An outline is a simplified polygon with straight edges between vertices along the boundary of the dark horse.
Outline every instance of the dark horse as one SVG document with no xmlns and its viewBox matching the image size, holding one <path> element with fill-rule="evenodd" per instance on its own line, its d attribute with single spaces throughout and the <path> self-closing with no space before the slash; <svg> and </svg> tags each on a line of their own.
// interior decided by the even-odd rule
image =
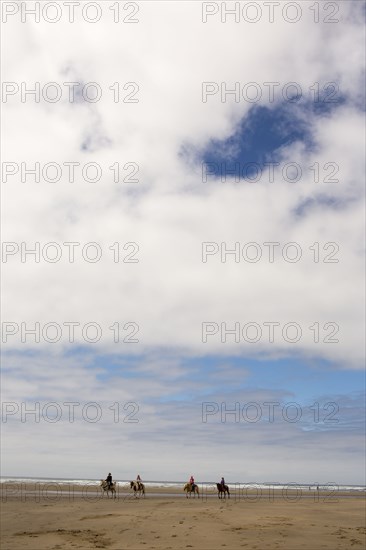
<svg viewBox="0 0 366 550">
<path fill-rule="evenodd" d="M 218 497 L 221 498 L 222 498 L 223 495 L 225 499 L 226 497 L 226 493 L 228 494 L 228 498 L 230 498 L 230 494 L 229 487 L 226 485 L 223 486 L 222 484 L 218 483 L 217 482 Z"/>
</svg>

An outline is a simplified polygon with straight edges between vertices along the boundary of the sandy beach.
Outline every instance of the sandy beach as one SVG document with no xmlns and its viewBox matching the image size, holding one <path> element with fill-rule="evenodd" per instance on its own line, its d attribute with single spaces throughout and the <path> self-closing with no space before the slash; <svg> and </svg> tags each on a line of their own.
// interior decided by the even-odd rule
<svg viewBox="0 0 366 550">
<path fill-rule="evenodd" d="M 23 487 L 4 485 L 2 489 L 1 522 L 1 550 L 79 549 L 107 548 L 112 550 L 157 549 L 175 550 L 191 548 L 199 550 L 232 549 L 242 548 L 255 549 L 317 550 L 322 549 L 356 550 L 365 548 L 365 496 L 337 495 L 331 498 L 325 493 L 303 495 L 297 499 L 295 494 L 287 493 L 287 499 L 278 491 L 273 494 L 263 494 L 257 499 L 255 493 L 244 498 L 232 494 L 231 499 L 220 500 L 212 495 L 205 495 L 199 499 L 179 497 L 170 489 L 159 489 L 159 494 L 147 492 L 146 498 L 134 498 L 125 486 L 116 499 L 102 497 L 95 487 L 89 487 L 87 492 L 78 486 L 62 494 L 51 487 L 44 488 L 28 485 Z"/>
</svg>

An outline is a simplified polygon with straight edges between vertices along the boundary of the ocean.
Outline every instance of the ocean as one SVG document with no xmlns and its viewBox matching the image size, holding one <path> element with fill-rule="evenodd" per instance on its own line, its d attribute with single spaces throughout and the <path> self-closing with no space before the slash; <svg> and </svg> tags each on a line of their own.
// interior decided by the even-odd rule
<svg viewBox="0 0 366 550">
<path fill-rule="evenodd" d="M 317 483 L 313 484 L 288 482 L 290 483 L 278 482 L 252 482 L 243 481 L 239 482 L 227 482 L 227 484 L 232 491 L 238 490 L 243 491 L 247 491 L 294 490 L 302 491 L 317 490 L 318 486 L 320 491 L 338 492 L 351 492 L 362 493 L 366 492 L 366 486 L 362 485 L 341 485 L 334 482 Z M 0 483 L 11 483 L 26 484 L 30 483 L 37 484 L 55 485 L 92 486 L 99 485 L 101 479 L 84 478 L 86 479 L 76 478 L 26 477 L 16 476 L 12 477 L 0 476 Z M 156 480 L 142 480 L 147 490 L 157 491 L 160 489 L 172 488 L 181 491 L 185 484 L 189 480 L 178 481 Z M 200 489 L 205 491 L 216 491 L 216 484 L 219 480 L 217 482 L 211 481 L 201 482 L 197 482 Z M 114 479 L 119 486 L 127 486 L 131 480 L 129 479 Z"/>
</svg>

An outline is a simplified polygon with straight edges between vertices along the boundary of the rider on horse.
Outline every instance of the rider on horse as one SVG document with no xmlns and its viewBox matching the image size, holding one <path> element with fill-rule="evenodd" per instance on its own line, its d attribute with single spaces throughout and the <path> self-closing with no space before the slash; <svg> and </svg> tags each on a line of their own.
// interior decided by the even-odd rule
<svg viewBox="0 0 366 550">
<path fill-rule="evenodd" d="M 194 488 L 195 484 L 194 477 L 191 475 L 189 482 L 191 486 L 192 490 Z"/>
<path fill-rule="evenodd" d="M 111 488 L 112 486 L 112 477 L 111 473 L 109 473 L 105 481 L 108 483 L 108 488 Z"/>
<path fill-rule="evenodd" d="M 138 473 L 136 480 L 139 491 L 141 488 L 141 478 L 139 474 Z"/>
<path fill-rule="evenodd" d="M 225 481 L 223 476 L 221 479 L 220 485 L 221 484 L 223 491 L 225 488 Z"/>
</svg>

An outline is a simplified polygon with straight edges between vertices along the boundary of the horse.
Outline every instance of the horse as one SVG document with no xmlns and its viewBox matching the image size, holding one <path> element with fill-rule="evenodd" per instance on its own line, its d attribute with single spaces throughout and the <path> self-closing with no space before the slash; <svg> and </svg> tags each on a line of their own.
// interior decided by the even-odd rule
<svg viewBox="0 0 366 550">
<path fill-rule="evenodd" d="M 183 490 L 187 493 L 186 496 L 188 499 L 188 493 L 191 499 L 191 497 L 193 491 L 194 497 L 194 499 L 196 494 L 197 494 L 199 499 L 199 489 L 197 484 L 186 483 Z"/>
<path fill-rule="evenodd" d="M 110 490 L 112 494 L 112 498 L 116 498 L 116 482 L 113 482 L 110 486 L 107 481 L 103 480 L 100 480 L 100 485 L 103 490 L 102 497 L 104 497 L 104 492 L 107 492 L 108 499 L 109 497 L 109 492 Z"/>
<path fill-rule="evenodd" d="M 130 484 L 131 489 L 133 489 L 135 494 L 135 497 L 137 497 L 137 495 L 141 496 L 141 493 L 145 498 L 145 485 L 140 481 L 131 481 Z"/>
<path fill-rule="evenodd" d="M 222 494 L 226 499 L 226 493 L 228 493 L 228 498 L 230 498 L 230 494 L 229 487 L 226 485 L 223 486 L 221 483 L 217 483 L 218 497 L 218 498 L 222 498 Z"/>
</svg>

